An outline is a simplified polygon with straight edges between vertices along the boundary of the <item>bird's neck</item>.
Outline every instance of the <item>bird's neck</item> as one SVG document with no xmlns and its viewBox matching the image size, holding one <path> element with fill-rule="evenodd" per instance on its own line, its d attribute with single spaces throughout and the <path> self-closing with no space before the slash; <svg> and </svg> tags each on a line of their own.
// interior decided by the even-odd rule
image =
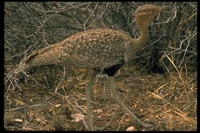
<svg viewBox="0 0 200 133">
<path fill-rule="evenodd" d="M 148 37 L 148 22 L 144 22 L 140 21 L 140 23 L 137 23 L 140 31 L 140 36 L 135 40 L 137 45 L 141 46 L 141 49 L 147 41 Z"/>
</svg>

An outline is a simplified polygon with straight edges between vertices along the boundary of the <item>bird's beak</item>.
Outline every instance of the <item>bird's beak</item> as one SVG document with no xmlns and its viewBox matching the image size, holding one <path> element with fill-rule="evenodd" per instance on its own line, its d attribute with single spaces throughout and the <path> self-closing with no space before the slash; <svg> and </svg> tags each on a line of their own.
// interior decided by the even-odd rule
<svg viewBox="0 0 200 133">
<path fill-rule="evenodd" d="M 162 6 L 161 8 L 160 6 L 160 11 L 167 10 L 169 9 L 169 6 Z"/>
</svg>

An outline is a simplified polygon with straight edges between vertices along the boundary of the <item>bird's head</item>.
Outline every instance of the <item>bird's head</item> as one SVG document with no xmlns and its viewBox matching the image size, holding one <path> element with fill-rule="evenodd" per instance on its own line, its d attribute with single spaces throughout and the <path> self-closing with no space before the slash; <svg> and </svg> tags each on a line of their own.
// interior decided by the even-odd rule
<svg viewBox="0 0 200 133">
<path fill-rule="evenodd" d="M 149 23 L 159 12 L 166 8 L 166 7 L 157 6 L 155 5 L 148 4 L 146 5 L 145 5 L 138 7 L 136 11 L 135 12 L 135 16 L 138 23 L 142 23 L 145 22 Z"/>
</svg>

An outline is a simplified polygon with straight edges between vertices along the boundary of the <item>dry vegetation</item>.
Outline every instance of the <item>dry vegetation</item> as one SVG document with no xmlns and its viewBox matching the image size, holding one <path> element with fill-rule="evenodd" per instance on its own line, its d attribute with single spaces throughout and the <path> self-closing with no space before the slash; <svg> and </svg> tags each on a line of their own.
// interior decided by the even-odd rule
<svg viewBox="0 0 200 133">
<path fill-rule="evenodd" d="M 77 130 L 75 131 L 87 130 L 85 87 L 91 74 L 91 70 L 66 70 L 58 66 L 35 67 L 33 71 L 29 70 L 17 79 L 9 76 L 16 68 L 22 59 L 26 58 L 29 54 L 38 49 L 60 41 L 75 33 L 92 28 L 110 28 L 125 31 L 134 38 L 138 36 L 138 29 L 136 29 L 133 13 L 138 6 L 152 2 L 116 2 L 110 3 L 68 2 L 6 2 L 4 9 L 5 15 L 4 20 L 5 24 L 4 33 L 4 72 L 4 130 L 21 130 L 25 131 L 42 130 Z M 155 125 L 157 131 L 192 131 L 197 130 L 197 3 L 193 2 L 155 2 L 152 4 L 168 6 L 172 8 L 160 14 L 155 19 L 150 25 L 149 30 L 150 30 L 149 37 L 147 44 L 139 54 L 128 64 L 123 67 L 116 75 L 116 88 L 120 99 L 143 121 Z M 144 130 L 142 127 L 135 125 L 134 121 L 125 113 L 120 108 L 117 104 L 110 99 L 109 94 L 109 86 L 106 75 L 99 75 L 93 88 L 92 114 L 94 126 L 106 131 Z M 57 93 L 54 92 L 57 87 Z"/>
</svg>

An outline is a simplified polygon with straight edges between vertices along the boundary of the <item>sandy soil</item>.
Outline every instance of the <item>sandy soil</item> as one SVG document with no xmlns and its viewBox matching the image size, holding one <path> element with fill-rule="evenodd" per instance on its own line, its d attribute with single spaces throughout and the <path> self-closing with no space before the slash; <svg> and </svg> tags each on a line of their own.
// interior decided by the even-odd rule
<svg viewBox="0 0 200 133">
<path fill-rule="evenodd" d="M 72 71 L 67 70 L 65 73 L 65 78 L 55 94 L 55 90 L 63 77 L 63 71 L 62 67 L 57 67 L 48 67 L 36 68 L 36 72 L 29 74 L 29 77 L 22 77 L 17 83 L 18 87 L 13 88 L 13 84 L 6 83 L 4 90 L 4 130 L 21 130 L 25 131 L 42 130 L 48 131 L 61 130 L 86 131 L 87 129 L 85 86 L 87 84 L 91 71 L 76 70 Z M 164 131 L 192 131 L 197 130 L 197 76 L 195 72 L 190 71 L 185 68 L 179 73 L 175 71 L 167 72 L 164 74 L 158 74 L 149 72 L 140 65 L 128 65 L 130 66 L 125 66 L 115 75 L 116 83 L 116 89 L 119 97 L 130 110 L 144 122 L 152 124 L 157 128 L 153 130 Z M 128 114 L 124 113 L 121 109 L 109 96 L 109 84 L 106 75 L 97 76 L 97 79 L 93 87 L 92 114 L 94 127 L 105 127 L 102 130 L 106 131 L 145 130 L 144 128 L 139 126 L 132 120 Z"/>
</svg>

